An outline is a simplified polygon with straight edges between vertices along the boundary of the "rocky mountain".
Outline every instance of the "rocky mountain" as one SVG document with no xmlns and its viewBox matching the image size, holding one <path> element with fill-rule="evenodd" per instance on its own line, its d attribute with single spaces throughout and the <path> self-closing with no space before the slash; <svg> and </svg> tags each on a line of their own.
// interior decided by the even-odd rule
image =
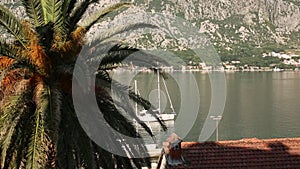
<svg viewBox="0 0 300 169">
<path fill-rule="evenodd" d="M 221 49 L 232 50 L 240 46 L 250 46 L 258 48 L 269 46 L 273 47 L 280 46 L 285 46 L 291 48 L 300 48 L 300 0 L 216 0 L 163 0 L 150 0 L 146 1 L 138 0 L 137 4 L 144 7 L 145 11 L 152 11 L 164 13 L 172 13 L 183 18 L 196 25 L 199 30 L 207 35 L 216 47 Z"/>
<path fill-rule="evenodd" d="M 252 56 L 260 52 L 285 48 L 291 48 L 300 49 L 300 0 L 163 0 L 132 0 L 135 5 L 134 8 L 129 9 L 129 12 L 123 12 L 118 18 L 120 19 L 116 22 L 127 22 L 119 18 L 130 13 L 139 12 L 158 13 L 172 15 L 182 18 L 192 24 L 196 30 L 206 35 L 220 54 L 227 55 L 239 55 Z M 144 37 L 142 42 L 133 37 L 131 41 L 138 42 L 144 45 L 151 44 L 144 41 L 155 41 L 155 45 L 166 46 L 172 46 L 176 48 L 183 49 L 181 46 L 190 41 L 196 41 L 191 38 L 180 39 L 175 42 L 171 40 L 167 41 L 162 39 L 167 39 L 166 35 L 152 35 L 152 39 L 148 36 Z M 95 10 L 108 4 L 112 4 L 118 2 L 115 0 L 103 0 L 95 7 L 91 8 L 90 14 Z M 13 4 L 19 1 L 5 0 L 0 0 L 11 6 L 11 8 L 21 10 Z M 111 27 L 110 23 L 107 21 L 103 27 Z M 162 22 L 157 17 L 155 22 Z M 139 20 L 138 16 L 132 20 Z M 176 32 L 176 28 L 170 30 Z M 167 23 L 166 19 L 164 22 Z"/>
</svg>

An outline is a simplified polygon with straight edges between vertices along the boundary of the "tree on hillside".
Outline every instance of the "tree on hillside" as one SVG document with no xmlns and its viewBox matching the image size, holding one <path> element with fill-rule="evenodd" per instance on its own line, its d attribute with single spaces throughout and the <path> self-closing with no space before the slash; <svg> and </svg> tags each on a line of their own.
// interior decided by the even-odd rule
<svg viewBox="0 0 300 169">
<path fill-rule="evenodd" d="M 140 168 L 143 163 L 150 163 L 145 159 L 132 159 L 115 155 L 101 148 L 90 139 L 81 127 L 75 112 L 72 97 L 72 75 L 75 63 L 85 42 L 84 38 L 93 25 L 104 19 L 107 15 L 131 5 L 130 3 L 119 3 L 96 12 L 81 25 L 78 24 L 90 4 L 96 3 L 96 0 L 61 0 L 21 0 L 26 10 L 27 20 L 17 17 L 3 5 L 0 5 L 0 29 L 5 31 L 9 38 L 0 40 L 0 150 L 0 168 L 102 168 L 133 168 L 133 166 Z M 111 84 L 114 83 L 107 71 L 113 68 L 115 64 L 120 62 L 129 55 L 139 51 L 123 45 L 118 41 L 109 41 L 107 38 L 130 29 L 134 29 L 144 26 L 150 26 L 143 24 L 135 24 L 114 29 L 102 34 L 101 38 L 97 42 L 111 47 L 101 56 L 102 62 L 97 71 L 95 90 L 98 105 L 108 124 L 120 132 L 129 136 L 139 136 L 135 129 L 119 110 L 125 110 L 122 105 L 114 103 L 110 92 Z M 148 109 L 152 105 L 133 93 L 129 91 L 129 98 Z M 151 134 L 144 123 L 140 122 L 132 111 L 123 111 L 136 120 Z M 120 148 L 127 145 L 134 152 L 134 146 L 127 142 L 119 144 Z M 120 92 L 127 90 L 126 86 L 118 85 Z M 108 139 L 120 139 L 118 135 Z M 127 99 L 122 104 L 129 103 Z M 77 83 L 73 81 L 73 85 Z"/>
</svg>

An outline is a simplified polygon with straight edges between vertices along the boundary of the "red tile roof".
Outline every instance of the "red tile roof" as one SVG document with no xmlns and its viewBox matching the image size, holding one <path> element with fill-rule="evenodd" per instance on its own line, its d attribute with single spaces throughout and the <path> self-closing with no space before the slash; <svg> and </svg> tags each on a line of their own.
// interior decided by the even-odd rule
<svg viewBox="0 0 300 169">
<path fill-rule="evenodd" d="M 285 138 L 281 139 L 266 139 L 262 140 L 258 139 L 245 139 L 234 141 L 205 142 L 204 143 L 192 142 L 182 142 L 182 155 L 186 164 L 173 167 L 169 166 L 169 168 L 182 169 L 188 168 L 189 169 L 203 169 L 207 168 L 222 169 L 237 169 L 235 168 L 244 169 L 244 168 L 251 169 L 282 169 L 286 168 L 291 169 L 300 169 L 300 138 Z"/>
</svg>

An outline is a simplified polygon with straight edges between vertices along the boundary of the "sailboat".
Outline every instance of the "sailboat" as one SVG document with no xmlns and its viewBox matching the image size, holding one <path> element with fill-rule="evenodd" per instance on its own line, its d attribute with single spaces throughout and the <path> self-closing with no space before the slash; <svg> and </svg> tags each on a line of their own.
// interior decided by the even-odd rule
<svg viewBox="0 0 300 169">
<path fill-rule="evenodd" d="M 158 99 L 158 107 L 156 110 L 152 110 L 157 113 L 157 115 L 161 120 L 166 121 L 170 121 L 175 119 L 175 115 L 176 115 L 171 99 L 168 91 L 167 86 L 164 79 L 162 78 L 163 83 L 165 88 L 168 99 L 170 103 L 170 107 L 172 111 L 171 113 L 165 113 L 161 112 L 161 108 L 160 106 L 161 102 L 160 91 L 160 78 L 159 71 L 158 71 L 157 75 Z M 137 103 L 136 102 L 135 109 L 136 113 L 138 118 L 142 121 L 147 122 L 157 122 L 157 119 L 151 114 L 146 110 L 138 111 Z M 135 91 L 136 94 L 140 94 L 138 92 L 137 86 L 137 82 L 135 79 L 134 83 Z"/>
</svg>

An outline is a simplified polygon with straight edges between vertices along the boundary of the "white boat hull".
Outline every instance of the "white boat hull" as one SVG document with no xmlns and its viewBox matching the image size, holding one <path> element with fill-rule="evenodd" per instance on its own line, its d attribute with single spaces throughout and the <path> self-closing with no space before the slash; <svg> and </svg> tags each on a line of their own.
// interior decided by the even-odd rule
<svg viewBox="0 0 300 169">
<path fill-rule="evenodd" d="M 157 122 L 157 120 L 153 115 L 146 113 L 148 114 L 140 115 L 138 117 L 141 121 L 148 122 Z M 157 115 L 161 120 L 166 121 L 174 120 L 175 118 L 175 114 L 157 114 Z"/>
<path fill-rule="evenodd" d="M 175 116 L 176 114 L 174 109 L 172 103 L 167 87 L 166 83 L 165 82 L 163 78 L 163 83 L 165 87 L 165 90 L 167 94 L 168 98 L 170 102 L 170 108 L 172 109 L 173 113 L 161 113 L 160 102 L 160 78 L 159 71 L 157 71 L 157 88 L 158 94 L 158 106 L 157 110 L 154 110 L 152 111 L 157 113 L 157 117 L 161 120 L 166 121 L 171 121 L 175 119 Z M 138 114 L 138 106 L 136 102 L 135 107 L 135 109 L 137 116 L 141 121 L 148 122 L 157 122 L 157 119 L 152 114 L 148 113 L 145 109 L 141 111 Z M 137 81 L 135 80 L 134 82 L 135 94 L 139 95 L 139 93 L 137 87 Z"/>
</svg>

